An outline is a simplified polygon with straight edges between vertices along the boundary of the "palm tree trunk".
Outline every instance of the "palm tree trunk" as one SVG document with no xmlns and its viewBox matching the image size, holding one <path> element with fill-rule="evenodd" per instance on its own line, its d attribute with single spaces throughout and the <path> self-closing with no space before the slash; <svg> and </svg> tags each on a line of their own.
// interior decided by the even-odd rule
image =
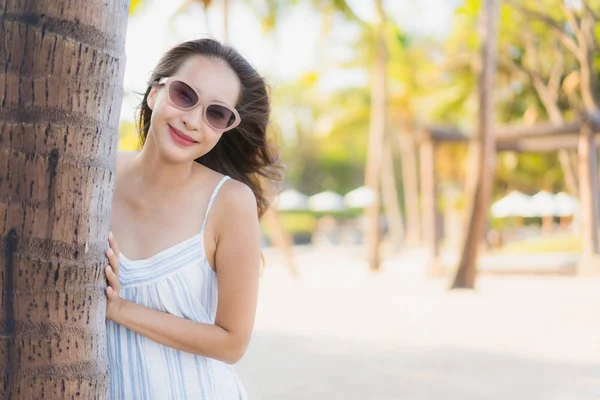
<svg viewBox="0 0 600 400">
<path fill-rule="evenodd" d="M 371 108 L 368 155 L 365 180 L 366 185 L 375 193 L 374 200 L 367 210 L 367 218 L 368 222 L 366 237 L 368 264 L 371 271 L 378 271 L 380 267 L 380 208 L 381 204 L 380 193 L 384 134 L 386 123 L 386 51 L 384 23 L 385 23 L 382 1 L 376 0 L 376 7 L 378 17 L 376 39 L 376 53 L 375 62 L 372 73 L 371 102 Z"/>
<path fill-rule="evenodd" d="M 441 275 L 443 271 L 439 261 L 440 251 L 440 237 L 439 226 L 440 218 L 437 203 L 438 192 L 437 187 L 437 177 L 435 165 L 435 144 L 431 138 L 426 138 L 420 144 L 419 155 L 420 165 L 420 176 L 422 204 L 422 217 L 423 239 L 427 247 L 429 259 L 427 266 L 427 276 L 436 276 Z"/>
<path fill-rule="evenodd" d="M 223 0 L 223 11 L 224 37 L 223 39 L 224 43 L 228 44 L 229 42 L 229 0 Z"/>
<path fill-rule="evenodd" d="M 482 238 L 491 192 L 495 154 L 495 145 L 492 133 L 493 115 L 493 99 L 492 95 L 496 64 L 496 46 L 499 12 L 499 0 L 486 0 L 482 14 L 483 22 L 482 27 L 484 31 L 482 41 L 482 71 L 480 75 L 479 90 L 480 110 L 479 108 L 478 167 L 473 172 L 478 174 L 474 191 L 471 195 L 472 203 L 470 209 L 470 218 L 468 222 L 459 267 L 451 288 L 474 288 L 476 277 L 476 265 L 478 248 Z"/>
<path fill-rule="evenodd" d="M 115 159 L 125 60 L 124 51 L 128 0 L 89 1 L 73 0 L 67 2 L 43 1 L 9 0 L 0 3 L 0 169 L 0 349 L 0 399 L 80 398 L 87 399 L 106 398 L 108 387 L 107 355 L 105 344 L 105 281 L 103 273 L 114 181 Z"/>
<path fill-rule="evenodd" d="M 400 210 L 393 159 L 393 153 L 389 137 L 386 137 L 385 143 L 382 173 L 382 189 L 385 211 L 389 229 L 390 242 L 394 250 L 398 250 L 402 244 L 404 232 L 404 223 Z"/>
<path fill-rule="evenodd" d="M 406 233 L 405 240 L 407 244 L 415 244 L 420 242 L 421 232 L 421 227 L 420 218 L 421 214 L 419 206 L 419 191 L 418 172 L 416 154 L 417 152 L 415 147 L 413 138 L 408 135 L 404 135 L 399 138 L 402 175 L 403 192 L 405 204 L 406 222 Z"/>
<path fill-rule="evenodd" d="M 578 268 L 578 274 L 584 275 L 593 273 L 597 274 L 600 270 L 598 266 L 598 257 L 600 254 L 598 231 L 598 225 L 600 216 L 598 206 L 598 172 L 597 148 L 594 135 L 594 131 L 591 127 L 589 121 L 583 126 L 579 136 L 579 163 L 581 181 L 580 188 L 581 212 L 581 217 L 583 236 L 583 245 L 582 258 Z"/>
</svg>

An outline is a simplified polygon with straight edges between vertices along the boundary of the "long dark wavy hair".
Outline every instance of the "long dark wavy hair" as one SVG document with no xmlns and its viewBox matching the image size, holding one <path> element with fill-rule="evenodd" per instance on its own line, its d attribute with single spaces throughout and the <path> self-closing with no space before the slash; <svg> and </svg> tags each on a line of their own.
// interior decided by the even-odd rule
<svg viewBox="0 0 600 400">
<path fill-rule="evenodd" d="M 223 45 L 214 39 L 198 39 L 182 43 L 168 50 L 159 61 L 152 74 L 139 109 L 138 127 L 141 145 L 144 145 L 149 131 L 152 111 L 149 107 L 147 100 L 151 90 L 162 78 L 175 75 L 184 62 L 191 56 L 202 55 L 224 61 L 237 75 L 241 83 L 241 91 L 236 108 L 241 118 L 241 123 L 235 128 L 225 133 L 211 151 L 195 161 L 217 172 L 227 175 L 248 185 L 256 197 L 259 216 L 263 215 L 269 206 L 268 193 L 282 181 L 283 169 L 278 156 L 277 146 L 267 138 L 267 129 L 270 113 L 270 103 L 268 85 L 255 69 L 233 47 Z"/>
</svg>

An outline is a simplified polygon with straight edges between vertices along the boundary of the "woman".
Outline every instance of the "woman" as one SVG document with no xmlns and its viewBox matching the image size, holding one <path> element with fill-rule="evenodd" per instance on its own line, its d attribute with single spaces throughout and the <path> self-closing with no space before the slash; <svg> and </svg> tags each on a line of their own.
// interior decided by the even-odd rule
<svg viewBox="0 0 600 400">
<path fill-rule="evenodd" d="M 245 352 L 254 325 L 260 265 L 259 218 L 269 206 L 260 180 L 278 181 L 279 177 L 276 158 L 267 142 L 266 131 L 269 118 L 269 99 L 265 82 L 251 65 L 233 49 L 210 39 L 188 41 L 171 49 L 162 57 L 152 75 L 141 105 L 139 124 L 143 146 L 140 152 L 118 153 L 116 187 L 113 201 L 107 267 L 107 325 L 111 399 L 245 399 L 246 394 L 231 365 L 239 360 Z"/>
</svg>

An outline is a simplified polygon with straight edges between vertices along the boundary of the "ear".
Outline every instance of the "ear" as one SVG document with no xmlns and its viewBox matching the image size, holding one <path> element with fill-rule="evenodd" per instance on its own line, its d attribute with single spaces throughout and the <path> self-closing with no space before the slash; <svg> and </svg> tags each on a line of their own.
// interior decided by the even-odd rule
<svg viewBox="0 0 600 400">
<path fill-rule="evenodd" d="M 150 91 L 147 98 L 147 103 L 150 110 L 154 110 L 156 99 L 158 92 L 158 90 L 156 86 L 153 86 Z"/>
</svg>

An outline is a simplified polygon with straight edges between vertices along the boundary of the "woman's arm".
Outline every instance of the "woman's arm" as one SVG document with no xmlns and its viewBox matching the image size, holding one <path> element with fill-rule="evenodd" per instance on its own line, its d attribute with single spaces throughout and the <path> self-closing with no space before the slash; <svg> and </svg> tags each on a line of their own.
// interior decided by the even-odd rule
<svg viewBox="0 0 600 400">
<path fill-rule="evenodd" d="M 213 212 L 218 219 L 216 252 L 215 261 L 217 268 L 218 302 L 215 325 L 199 323 L 145 307 L 122 299 L 118 295 L 118 248 L 113 238 L 109 240 L 112 249 L 107 252 L 110 264 L 105 271 L 110 285 L 107 289 L 107 318 L 159 343 L 180 350 L 220 360 L 229 363 L 235 363 L 242 357 L 250 340 L 255 318 L 260 267 L 260 235 L 255 196 L 247 186 L 235 181 L 223 186 L 221 199 L 218 209 L 223 212 Z"/>
</svg>

